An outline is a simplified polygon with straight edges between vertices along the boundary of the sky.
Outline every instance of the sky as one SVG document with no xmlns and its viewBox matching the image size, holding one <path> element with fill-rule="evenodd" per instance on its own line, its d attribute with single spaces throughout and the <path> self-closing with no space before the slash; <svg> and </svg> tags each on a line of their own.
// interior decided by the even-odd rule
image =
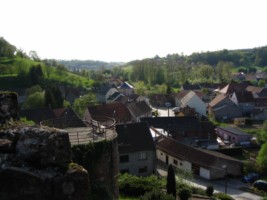
<svg viewBox="0 0 267 200">
<path fill-rule="evenodd" d="M 126 62 L 138 59 L 150 58 L 157 55 L 161 57 L 175 53 L 187 55 L 197 52 L 215 51 L 225 49 L 229 50 L 260 47 L 267 45 L 267 0 L 262 0 L 0 0 L 0 35 L 10 43 L 25 52 L 36 51 L 40 59 L 60 59 L 69 60 L 73 59 L 88 60 L 97 60 L 109 62 Z"/>
</svg>

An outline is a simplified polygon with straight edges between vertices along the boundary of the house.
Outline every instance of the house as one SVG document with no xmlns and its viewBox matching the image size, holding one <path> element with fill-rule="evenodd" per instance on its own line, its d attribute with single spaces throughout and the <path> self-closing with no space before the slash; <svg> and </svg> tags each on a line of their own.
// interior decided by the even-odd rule
<svg viewBox="0 0 267 200">
<path fill-rule="evenodd" d="M 106 96 L 107 92 L 111 89 L 111 86 L 109 84 L 105 83 L 106 84 L 103 84 L 99 86 L 94 88 L 94 93 L 95 91 L 97 101 L 101 103 L 106 103 Z"/>
<path fill-rule="evenodd" d="M 251 112 L 254 108 L 255 104 L 255 101 L 252 92 L 251 92 L 244 90 L 243 91 L 235 92 L 232 95 L 230 99 L 238 106 L 241 108 L 243 116 L 245 116 L 249 117 Z"/>
<path fill-rule="evenodd" d="M 135 122 L 139 122 L 141 117 L 151 117 L 152 115 L 152 108 L 145 102 L 147 101 L 139 101 L 141 102 L 132 103 L 127 106 L 128 109 L 132 116 L 132 121 Z"/>
<path fill-rule="evenodd" d="M 119 92 L 120 92 L 126 96 L 133 94 L 134 90 L 134 87 L 127 82 L 125 82 L 118 87 Z"/>
<path fill-rule="evenodd" d="M 24 109 L 20 110 L 19 115 L 20 113 L 20 117 L 24 117 L 28 120 L 34 121 L 36 124 L 40 124 L 41 122 L 48 121 L 53 121 L 53 125 L 52 123 L 51 126 L 59 128 L 72 127 L 84 127 L 86 126 L 84 122 L 79 117 L 77 114 L 71 107 L 65 108 L 52 109 L 47 107 L 48 108 L 28 109 Z"/>
<path fill-rule="evenodd" d="M 199 114 L 198 115 L 202 116 L 206 116 L 207 108 L 206 110 L 206 105 L 202 100 L 195 92 L 191 91 L 190 91 L 184 95 L 181 99 L 176 101 L 176 106 L 180 107 L 184 107 L 188 106 L 195 109 L 195 112 Z"/>
<path fill-rule="evenodd" d="M 192 140 L 199 139 L 212 139 L 216 138 L 215 136 L 214 127 L 211 123 L 207 122 L 199 122 L 198 118 L 195 116 L 180 116 L 178 117 L 151 117 L 141 118 L 141 122 L 147 122 L 151 128 L 152 127 L 161 129 L 164 130 L 162 131 L 167 133 L 167 135 L 173 138 L 182 142 L 191 143 Z"/>
<path fill-rule="evenodd" d="M 220 90 L 219 89 L 219 94 L 222 94 L 226 96 L 231 97 L 231 95 L 235 92 L 237 92 L 245 90 L 247 87 L 253 85 L 249 82 L 245 81 L 240 83 L 232 82 L 230 83 Z"/>
<path fill-rule="evenodd" d="M 227 126 L 229 127 L 217 127 L 216 129 L 216 133 L 221 139 L 225 141 L 229 141 L 230 143 L 240 145 L 245 142 L 250 142 L 250 141 L 252 137 L 251 135 L 244 132 L 239 129 L 233 127 Z"/>
<path fill-rule="evenodd" d="M 150 175 L 154 173 L 156 169 L 156 151 L 155 146 L 148 124 L 144 122 L 139 123 L 132 123 L 126 124 L 128 123 L 116 125 L 116 130 L 118 134 L 118 140 L 119 162 L 119 169 L 121 173 L 127 173 L 139 176 L 146 176 Z"/>
<path fill-rule="evenodd" d="M 113 94 L 108 96 L 106 100 L 106 103 L 111 103 L 119 101 L 125 96 L 119 92 L 114 92 Z"/>
<path fill-rule="evenodd" d="M 90 106 L 86 108 L 83 119 L 87 121 L 92 121 L 90 120 L 94 117 L 104 116 L 102 117 L 108 117 L 112 118 L 116 120 L 116 123 L 120 123 L 131 122 L 131 118 L 132 118 L 131 114 L 125 104 L 119 103 L 116 102 L 116 103 L 105 104 L 93 106 Z"/>
<path fill-rule="evenodd" d="M 256 120 L 267 120 L 267 98 L 263 98 L 265 97 L 261 98 L 256 98 L 255 101 L 255 106 L 252 112 L 251 113 L 251 117 Z"/>
<path fill-rule="evenodd" d="M 227 174 L 233 176 L 241 176 L 242 174 L 243 163 L 241 161 L 217 152 L 198 148 L 191 147 L 171 138 L 162 136 L 163 137 L 159 137 L 156 143 L 156 151 L 157 159 L 166 164 L 167 165 L 172 164 L 176 168 L 184 170 L 188 170 L 201 177 L 206 179 L 211 180 L 222 178 L 226 175 L 225 167 L 227 167 Z"/>
<path fill-rule="evenodd" d="M 242 117 L 242 112 L 240 108 L 231 100 L 226 96 L 224 95 L 218 95 L 209 103 L 208 110 L 209 116 L 210 116 L 219 121 L 230 121 L 234 118 L 237 118 Z"/>
<path fill-rule="evenodd" d="M 265 97 L 267 97 L 267 88 L 260 87 L 254 86 L 248 86 L 246 89 L 246 91 L 248 91 L 252 93 L 254 98 Z"/>
</svg>

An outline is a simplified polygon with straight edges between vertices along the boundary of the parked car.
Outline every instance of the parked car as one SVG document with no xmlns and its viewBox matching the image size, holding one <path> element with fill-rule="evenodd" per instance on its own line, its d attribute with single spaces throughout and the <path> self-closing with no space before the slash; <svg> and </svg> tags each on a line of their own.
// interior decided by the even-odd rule
<svg viewBox="0 0 267 200">
<path fill-rule="evenodd" d="M 248 174 L 242 177 L 242 181 L 245 183 L 252 183 L 259 179 L 260 178 L 260 174 L 256 173 L 248 173 Z"/>
<path fill-rule="evenodd" d="M 259 180 L 258 180 L 253 183 L 253 187 L 259 189 L 257 190 L 262 190 L 266 192 L 267 192 L 267 181 Z"/>
</svg>

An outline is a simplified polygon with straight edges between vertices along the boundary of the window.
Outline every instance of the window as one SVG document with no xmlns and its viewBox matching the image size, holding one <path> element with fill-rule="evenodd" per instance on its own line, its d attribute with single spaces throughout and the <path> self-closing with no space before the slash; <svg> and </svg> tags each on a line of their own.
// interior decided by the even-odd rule
<svg viewBox="0 0 267 200">
<path fill-rule="evenodd" d="M 146 166 L 139 168 L 139 173 L 143 173 L 147 172 L 147 166 Z"/>
<path fill-rule="evenodd" d="M 145 152 L 139 152 L 138 155 L 138 160 L 146 160 L 147 158 L 147 153 Z"/>
<path fill-rule="evenodd" d="M 129 155 L 121 155 L 120 158 L 120 163 L 124 163 L 129 162 Z"/>
<path fill-rule="evenodd" d="M 173 162 L 173 164 L 177 165 L 178 163 L 178 161 L 174 159 Z"/>
</svg>

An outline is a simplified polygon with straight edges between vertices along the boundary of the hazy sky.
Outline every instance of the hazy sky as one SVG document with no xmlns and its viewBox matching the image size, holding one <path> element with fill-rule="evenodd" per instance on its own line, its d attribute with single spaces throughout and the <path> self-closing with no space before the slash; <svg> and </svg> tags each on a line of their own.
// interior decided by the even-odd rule
<svg viewBox="0 0 267 200">
<path fill-rule="evenodd" d="M 121 61 L 125 62 L 137 59 L 141 59 L 158 55 L 162 57 L 174 53 L 189 55 L 193 52 L 211 51 L 227 49 L 253 48 L 267 45 L 267 0 L 261 0 L 0 0 L 0 37 L 4 37 L 7 41 L 28 53 L 31 49 L 36 51 L 41 58 L 70 59 L 86 59 L 108 61 Z"/>
</svg>

